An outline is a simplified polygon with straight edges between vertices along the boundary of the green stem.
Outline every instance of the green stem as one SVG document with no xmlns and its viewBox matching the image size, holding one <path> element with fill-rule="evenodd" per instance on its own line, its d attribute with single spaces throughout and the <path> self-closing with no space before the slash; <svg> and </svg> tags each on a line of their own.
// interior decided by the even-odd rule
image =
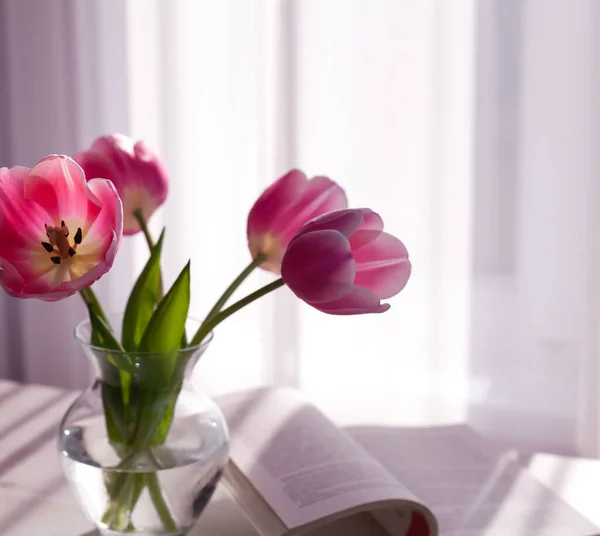
<svg viewBox="0 0 600 536">
<path fill-rule="evenodd" d="M 130 518 L 134 508 L 143 490 L 144 486 L 148 489 L 150 497 L 158 515 L 165 529 L 169 533 L 177 532 L 178 528 L 163 495 L 158 477 L 156 473 L 122 473 L 125 480 L 121 482 L 115 498 L 111 502 L 104 514 L 101 521 L 110 528 L 124 529 L 125 525 L 131 522 Z"/>
<path fill-rule="evenodd" d="M 108 320 L 97 297 L 91 287 L 80 289 L 79 293 L 86 305 L 92 307 L 95 311 L 97 315 L 109 325 Z"/>
<path fill-rule="evenodd" d="M 231 306 L 215 315 L 203 324 L 198 330 L 194 336 L 190 344 L 192 346 L 200 344 L 205 337 L 220 323 L 231 315 L 254 301 L 284 285 L 284 281 L 280 278 L 250 294 L 244 298 L 236 302 Z"/>
<path fill-rule="evenodd" d="M 206 317 L 203 323 L 204 326 L 211 318 L 221 311 L 222 308 L 234 292 L 249 275 L 256 268 L 265 261 L 266 257 L 260 252 L 252 261 L 239 275 L 229 286 L 215 304 Z"/>
<path fill-rule="evenodd" d="M 139 224 L 142 231 L 144 235 L 150 251 L 152 251 L 155 245 L 142 212 L 141 209 L 137 209 L 132 213 Z"/>
<path fill-rule="evenodd" d="M 178 530 L 176 523 L 173 518 L 161 490 L 159 481 L 156 473 L 147 473 L 145 476 L 146 483 L 151 499 L 165 529 L 170 533 Z"/>
<path fill-rule="evenodd" d="M 154 240 L 151 235 L 146 221 L 140 208 L 133 211 L 133 215 L 137 221 L 143 233 L 151 254 L 155 246 Z M 157 300 L 159 303 L 164 294 L 163 286 L 162 273 L 159 273 L 159 287 L 157 295 Z"/>
<path fill-rule="evenodd" d="M 110 498 L 110 502 L 105 511 L 101 521 L 111 528 L 123 528 L 125 523 L 130 523 L 131 515 L 145 485 L 148 489 L 152 502 L 165 528 L 169 533 L 177 531 L 177 527 L 162 493 L 156 473 L 142 473 L 128 472 L 140 456 L 145 453 L 153 460 L 153 454 L 148 451 L 158 421 L 154 411 L 142 411 L 142 415 L 152 413 L 152 422 L 142 418 L 142 430 L 136 430 L 136 439 L 116 468 L 122 472 L 116 473 L 116 478 L 107 489 Z M 142 407 L 146 410 L 150 407 L 142 403 Z M 155 460 L 155 466 L 160 466 Z"/>
<path fill-rule="evenodd" d="M 132 500 L 140 498 L 138 493 L 140 473 L 119 473 L 115 481 L 112 486 L 113 490 L 109 493 L 110 501 L 100 521 L 112 529 L 124 529 L 126 525 L 130 523 L 130 516 L 134 505 Z"/>
<path fill-rule="evenodd" d="M 131 518 L 136 505 L 146 484 L 145 474 L 141 473 L 120 473 L 110 475 L 116 477 L 109 487 L 113 490 L 109 492 L 110 500 L 100 521 L 108 527 L 114 529 L 129 531 L 126 527 L 133 528 Z"/>
</svg>

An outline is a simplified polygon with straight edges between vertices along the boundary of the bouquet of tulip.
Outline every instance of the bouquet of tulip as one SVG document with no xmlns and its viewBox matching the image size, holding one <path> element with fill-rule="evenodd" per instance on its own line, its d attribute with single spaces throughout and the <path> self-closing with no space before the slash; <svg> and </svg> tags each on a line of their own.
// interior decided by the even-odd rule
<svg viewBox="0 0 600 536">
<path fill-rule="evenodd" d="M 111 531 L 134 531 L 131 514 L 143 489 L 147 489 L 166 532 L 174 533 L 179 530 L 155 476 L 139 471 L 140 461 L 152 455 L 152 447 L 163 444 L 168 435 L 188 359 L 186 351 L 204 344 L 217 326 L 229 316 L 263 296 L 285 285 L 299 298 L 322 312 L 338 315 L 382 313 L 391 306 L 380 302 L 402 291 L 412 270 L 406 249 L 400 240 L 384 232 L 381 216 L 367 208 L 349 209 L 343 188 L 324 176 L 309 179 L 299 170 L 289 171 L 265 190 L 248 213 L 247 231 L 251 261 L 225 290 L 193 334 L 185 331 L 190 299 L 191 265 L 187 263 L 171 287 L 164 290 L 160 262 L 165 230 L 155 242 L 146 222 L 166 199 L 169 181 L 162 161 L 147 145 L 118 134 L 99 138 L 90 148 L 71 157 L 60 155 L 47 156 L 30 169 L 24 167 L 0 168 L 0 284 L 10 296 L 55 301 L 80 293 L 89 313 L 91 329 L 90 345 L 107 351 L 107 363 L 100 364 L 101 373 L 111 380 L 103 382 L 102 398 L 107 436 L 120 461 L 105 482 L 108 498 L 101 525 Z M 93 283 L 110 270 L 124 235 L 133 235 L 142 231 L 149 248 L 149 258 L 133 287 L 122 318 L 119 336 L 92 290 Z M 281 276 L 265 286 L 229 305 L 230 298 L 252 271 L 259 267 Z M 161 353 L 162 359 L 144 360 L 143 352 Z"/>
</svg>

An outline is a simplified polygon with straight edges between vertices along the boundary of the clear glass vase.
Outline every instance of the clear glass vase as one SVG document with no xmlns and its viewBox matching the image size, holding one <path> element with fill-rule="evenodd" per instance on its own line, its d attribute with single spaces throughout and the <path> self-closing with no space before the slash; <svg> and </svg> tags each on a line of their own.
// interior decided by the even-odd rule
<svg viewBox="0 0 600 536">
<path fill-rule="evenodd" d="M 210 499 L 227 460 L 229 447 L 226 424 L 220 411 L 211 399 L 196 390 L 189 380 L 192 369 L 208 345 L 208 340 L 197 346 L 178 351 L 149 353 L 128 353 L 109 350 L 91 344 L 92 331 L 89 321 L 84 321 L 75 329 L 75 336 L 94 365 L 96 378 L 92 386 L 78 397 L 67 411 L 60 425 L 59 447 L 63 468 L 75 497 L 85 514 L 103 535 L 117 536 L 122 534 L 183 536 L 189 531 Z M 117 317 L 111 320 L 114 326 L 121 325 Z M 197 326 L 190 325 L 189 333 Z"/>
</svg>

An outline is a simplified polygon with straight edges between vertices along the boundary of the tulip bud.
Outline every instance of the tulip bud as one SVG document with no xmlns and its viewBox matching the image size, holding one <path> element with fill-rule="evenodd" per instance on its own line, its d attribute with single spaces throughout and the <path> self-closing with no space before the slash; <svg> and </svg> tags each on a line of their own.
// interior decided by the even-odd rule
<svg viewBox="0 0 600 536">
<path fill-rule="evenodd" d="M 124 235 L 134 235 L 141 230 L 140 225 L 135 215 L 138 210 L 146 223 L 165 200 L 168 192 L 168 178 L 162 160 L 142 141 L 137 141 L 120 134 L 114 134 L 101 137 L 94 141 L 89 150 L 77 153 L 74 158 L 84 170 L 88 179 L 99 178 L 105 178 L 111 180 L 115 186 L 122 200 L 124 217 Z"/>
<path fill-rule="evenodd" d="M 255 203 L 248 216 L 247 234 L 249 249 L 254 259 L 260 253 L 266 258 L 261 267 L 278 274 L 281 268 L 281 260 L 288 244 L 300 227 L 314 218 L 330 211 L 347 207 L 346 196 L 342 188 L 329 178 L 321 176 L 308 180 L 304 172 L 294 169 L 283 176 L 265 190 Z"/>
</svg>

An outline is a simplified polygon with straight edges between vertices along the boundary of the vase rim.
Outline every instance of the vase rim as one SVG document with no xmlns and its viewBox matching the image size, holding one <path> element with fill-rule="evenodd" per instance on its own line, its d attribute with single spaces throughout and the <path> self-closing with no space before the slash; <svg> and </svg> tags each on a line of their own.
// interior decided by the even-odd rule
<svg viewBox="0 0 600 536">
<path fill-rule="evenodd" d="M 94 351 L 100 351 L 104 352 L 109 351 L 115 353 L 125 353 L 131 356 L 156 355 L 156 354 L 180 352 L 178 353 L 194 353 L 200 350 L 205 350 L 214 337 L 214 331 L 209 332 L 207 335 L 199 344 L 166 352 L 146 351 L 129 351 L 122 352 L 117 350 L 113 350 L 92 344 L 82 333 L 83 329 L 91 324 L 90 318 L 86 318 L 78 323 L 73 330 L 73 335 L 76 341 L 84 347 Z M 192 321 L 201 324 L 201 321 L 193 317 L 187 317 L 187 321 Z M 111 316 L 120 316 L 118 314 Z M 120 313 L 121 317 L 124 313 Z"/>
</svg>

